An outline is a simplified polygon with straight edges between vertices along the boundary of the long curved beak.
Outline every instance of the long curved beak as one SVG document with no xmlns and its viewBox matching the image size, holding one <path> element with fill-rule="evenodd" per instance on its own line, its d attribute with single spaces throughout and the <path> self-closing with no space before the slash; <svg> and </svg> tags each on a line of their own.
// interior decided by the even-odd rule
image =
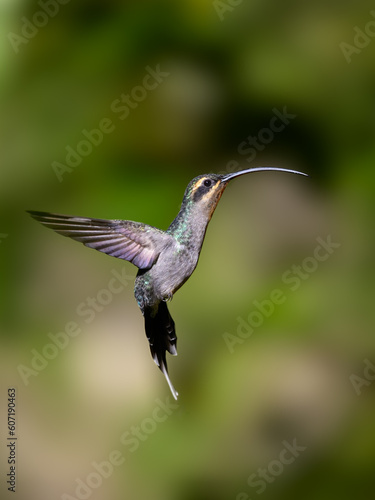
<svg viewBox="0 0 375 500">
<path fill-rule="evenodd" d="M 247 169 L 240 171 L 236 172 L 225 175 L 222 178 L 222 182 L 227 182 L 236 177 L 246 174 L 254 172 L 265 171 L 278 171 L 308 176 L 307 174 L 295 170 L 279 168 L 275 167 L 259 167 L 255 168 Z"/>
</svg>

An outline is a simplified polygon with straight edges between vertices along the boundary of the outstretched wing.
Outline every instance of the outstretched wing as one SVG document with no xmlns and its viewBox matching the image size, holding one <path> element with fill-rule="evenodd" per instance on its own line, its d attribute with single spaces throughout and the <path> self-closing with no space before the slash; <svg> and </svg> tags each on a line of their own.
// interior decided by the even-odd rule
<svg viewBox="0 0 375 500">
<path fill-rule="evenodd" d="M 60 234 L 81 242 L 88 247 L 98 250 L 114 257 L 129 261 L 141 269 L 148 269 L 154 264 L 160 253 L 170 242 L 172 237 L 166 233 L 154 227 L 141 223 L 124 220 L 110 220 L 78 217 L 55 214 L 46 212 L 28 211 L 31 216 L 44 225 Z"/>
</svg>

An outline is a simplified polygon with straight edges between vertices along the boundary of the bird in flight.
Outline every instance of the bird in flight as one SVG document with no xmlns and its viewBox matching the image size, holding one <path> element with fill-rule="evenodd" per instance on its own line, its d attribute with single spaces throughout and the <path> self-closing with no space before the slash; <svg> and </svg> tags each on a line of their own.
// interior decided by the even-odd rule
<svg viewBox="0 0 375 500">
<path fill-rule="evenodd" d="M 146 335 L 149 342 L 152 357 L 166 378 L 173 397 L 177 399 L 178 394 L 173 386 L 169 377 L 166 358 L 167 351 L 172 355 L 177 355 L 175 324 L 167 308 L 167 301 L 172 299 L 173 295 L 186 281 L 196 268 L 208 224 L 225 188 L 230 180 L 248 173 L 263 171 L 278 171 L 304 175 L 308 175 L 294 170 L 270 167 L 259 167 L 222 175 L 216 174 L 205 174 L 194 178 L 187 186 L 179 212 L 166 231 L 154 227 L 143 223 L 126 220 L 111 220 L 70 216 L 38 211 L 27 211 L 31 216 L 44 225 L 60 234 L 71 238 L 82 243 L 86 246 L 120 259 L 127 260 L 139 268 L 136 276 L 134 294 L 139 307 L 144 317 Z"/>
</svg>

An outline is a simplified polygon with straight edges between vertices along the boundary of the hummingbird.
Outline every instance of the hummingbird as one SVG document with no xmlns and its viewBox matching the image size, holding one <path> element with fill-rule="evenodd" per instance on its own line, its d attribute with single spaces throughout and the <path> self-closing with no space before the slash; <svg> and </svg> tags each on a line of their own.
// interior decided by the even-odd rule
<svg viewBox="0 0 375 500">
<path fill-rule="evenodd" d="M 112 220 L 71 216 L 39 211 L 27 211 L 31 216 L 45 226 L 64 236 L 71 238 L 108 255 L 131 262 L 139 269 L 135 279 L 134 295 L 144 318 L 145 330 L 153 359 L 165 377 L 173 396 L 177 400 L 178 394 L 169 377 L 166 358 L 167 351 L 172 355 L 177 355 L 177 339 L 174 322 L 169 312 L 167 304 L 176 292 L 188 279 L 196 268 L 208 225 L 216 207 L 229 181 L 245 174 L 262 171 L 279 171 L 308 176 L 307 174 L 294 170 L 272 167 L 258 167 L 225 174 L 216 174 L 212 173 L 200 175 L 191 180 L 185 191 L 179 212 L 166 231 L 143 223 L 126 220 Z"/>
</svg>

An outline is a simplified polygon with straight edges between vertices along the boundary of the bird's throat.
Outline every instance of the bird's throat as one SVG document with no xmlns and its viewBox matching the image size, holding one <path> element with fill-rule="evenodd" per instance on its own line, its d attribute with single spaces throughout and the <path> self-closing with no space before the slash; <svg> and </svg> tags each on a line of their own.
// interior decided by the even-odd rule
<svg viewBox="0 0 375 500">
<path fill-rule="evenodd" d="M 201 246 L 202 246 L 207 226 L 212 216 L 213 210 L 208 213 L 203 213 L 201 209 L 196 204 L 189 202 L 182 205 L 180 211 L 167 230 L 167 233 L 171 234 L 178 242 L 179 244 L 187 246 L 194 250 L 200 251 Z"/>
</svg>

